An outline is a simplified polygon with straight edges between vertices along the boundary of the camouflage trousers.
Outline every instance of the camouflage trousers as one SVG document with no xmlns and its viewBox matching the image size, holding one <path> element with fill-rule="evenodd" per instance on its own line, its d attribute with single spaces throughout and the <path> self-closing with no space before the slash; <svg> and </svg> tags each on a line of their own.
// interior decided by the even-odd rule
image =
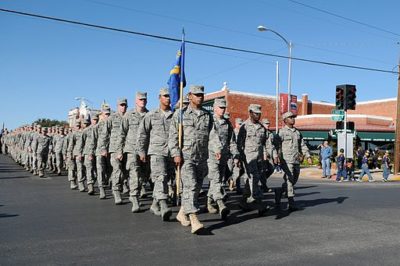
<svg viewBox="0 0 400 266">
<path fill-rule="evenodd" d="M 97 155 L 96 158 L 96 167 L 97 171 L 98 187 L 100 188 L 106 186 L 108 183 L 109 178 L 110 174 L 111 167 L 110 162 L 107 157 L 99 155 Z"/>
<path fill-rule="evenodd" d="M 208 172 L 207 162 L 206 160 L 200 161 L 194 161 L 189 159 L 184 161 L 181 170 L 181 180 L 183 185 L 182 196 L 182 201 L 181 199 L 183 209 L 186 214 L 197 213 L 199 210 L 199 205 L 198 201 L 199 193 L 203 183 L 204 178 L 207 176 Z"/>
<path fill-rule="evenodd" d="M 37 170 L 37 154 L 34 152 L 32 152 L 31 155 L 31 166 L 32 170 Z"/>
<path fill-rule="evenodd" d="M 136 153 L 126 153 L 125 156 L 126 163 L 125 164 L 125 169 L 129 184 L 129 193 L 130 197 L 138 197 L 140 194 L 141 189 L 144 177 L 144 170 L 139 161 L 138 156 Z"/>
<path fill-rule="evenodd" d="M 47 159 L 48 155 L 48 154 L 41 153 L 37 153 L 37 165 L 39 173 L 44 173 L 44 170 L 46 166 L 48 158 Z"/>
<path fill-rule="evenodd" d="M 227 163 L 229 158 L 227 154 L 221 154 L 221 156 L 220 160 L 216 160 L 215 156 L 211 155 L 207 161 L 208 170 L 209 188 L 207 196 L 213 200 L 215 201 L 223 199 L 225 192 L 222 185 L 223 179 L 225 175 L 227 166 Z"/>
<path fill-rule="evenodd" d="M 263 166 L 263 161 L 257 158 L 247 158 L 244 164 L 245 169 L 247 176 L 246 175 L 245 185 L 244 189 L 243 196 L 252 200 L 262 199 L 263 195 L 258 184 L 261 178 L 261 177 L 263 170 L 264 164 Z"/>
<path fill-rule="evenodd" d="M 294 197 L 295 195 L 294 191 L 294 187 L 298 180 L 300 172 L 300 164 L 296 164 L 288 163 L 285 162 L 281 164 L 282 169 L 284 172 L 284 182 L 282 185 L 283 189 L 287 191 L 287 197 Z"/>
<path fill-rule="evenodd" d="M 261 177 L 260 182 L 262 185 L 262 186 L 267 187 L 267 179 L 273 174 L 274 170 L 273 162 L 272 164 L 269 160 L 265 160 L 264 162 L 263 160 L 263 169 Z"/>
<path fill-rule="evenodd" d="M 58 153 L 55 153 L 56 162 L 55 166 L 56 164 L 56 169 L 61 172 L 63 164 L 63 156 L 61 152 L 56 152 Z"/>
<path fill-rule="evenodd" d="M 112 171 L 111 174 L 110 178 L 112 183 L 112 190 L 115 191 L 120 191 L 121 189 L 122 179 L 123 175 L 122 170 L 122 162 L 116 158 L 117 154 L 115 153 L 110 153 L 110 162 Z"/>
<path fill-rule="evenodd" d="M 170 157 L 155 155 L 151 155 L 150 159 L 151 175 L 152 180 L 154 184 L 153 197 L 156 201 L 164 200 L 168 200 L 168 184 L 172 177 L 174 172 L 174 165 L 172 160 Z"/>
<path fill-rule="evenodd" d="M 75 160 L 72 158 L 68 156 L 66 164 L 67 164 L 68 172 L 68 181 L 75 181 L 76 179 L 76 167 Z"/>
<path fill-rule="evenodd" d="M 76 174 L 78 182 L 84 182 L 86 178 L 85 179 L 84 166 L 84 157 L 80 157 L 76 156 L 75 157 L 74 161 L 75 159 L 76 170 Z"/>
<path fill-rule="evenodd" d="M 86 173 L 87 184 L 93 184 L 95 183 L 96 175 L 96 157 L 93 155 L 84 155 L 84 164 L 86 172 Z"/>
</svg>

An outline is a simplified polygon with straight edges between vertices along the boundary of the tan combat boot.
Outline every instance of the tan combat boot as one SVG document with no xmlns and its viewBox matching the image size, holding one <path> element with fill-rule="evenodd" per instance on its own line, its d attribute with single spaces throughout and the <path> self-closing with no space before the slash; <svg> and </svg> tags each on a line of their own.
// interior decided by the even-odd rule
<svg viewBox="0 0 400 266">
<path fill-rule="evenodd" d="M 191 224 L 191 233 L 193 234 L 197 233 L 200 229 L 204 228 L 204 225 L 200 223 L 200 221 L 198 219 L 196 214 L 192 213 L 193 214 L 189 214 L 189 216 Z"/>
<path fill-rule="evenodd" d="M 79 181 L 78 186 L 80 192 L 85 192 L 86 189 L 84 183 L 82 182 L 80 182 Z"/>
<path fill-rule="evenodd" d="M 88 184 L 88 195 L 94 195 L 94 189 L 93 184 Z"/>
<path fill-rule="evenodd" d="M 218 211 L 212 204 L 212 200 L 209 196 L 207 199 L 207 208 L 208 212 L 212 214 L 216 214 Z"/>
<path fill-rule="evenodd" d="M 105 191 L 103 187 L 101 187 L 99 188 L 100 194 L 99 198 L 101 199 L 105 199 L 106 197 Z"/>
<path fill-rule="evenodd" d="M 73 190 L 77 189 L 78 186 L 77 186 L 75 181 L 73 180 L 71 181 L 70 182 L 70 186 L 71 190 Z"/>
<path fill-rule="evenodd" d="M 226 206 L 222 200 L 217 200 L 218 207 L 220 216 L 222 220 L 226 220 L 228 215 L 229 215 L 230 211 Z"/>
<path fill-rule="evenodd" d="M 113 190 L 114 200 L 116 205 L 120 205 L 122 204 L 122 200 L 121 197 L 120 192 L 119 190 L 115 190 L 114 192 Z"/>
<path fill-rule="evenodd" d="M 191 223 L 190 222 L 186 214 L 184 213 L 183 208 L 184 207 L 181 207 L 176 217 L 177 221 L 179 221 L 180 222 L 182 226 L 190 226 Z"/>
</svg>

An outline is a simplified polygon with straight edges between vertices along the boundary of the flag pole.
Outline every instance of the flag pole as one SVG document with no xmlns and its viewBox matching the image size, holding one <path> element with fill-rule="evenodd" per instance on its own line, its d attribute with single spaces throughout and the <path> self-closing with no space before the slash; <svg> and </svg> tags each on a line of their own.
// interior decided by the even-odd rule
<svg viewBox="0 0 400 266">
<path fill-rule="evenodd" d="M 185 35 L 184 28 L 182 28 L 182 53 L 180 58 L 181 62 L 180 67 L 180 87 L 179 96 L 180 94 L 179 103 L 179 120 L 178 133 L 178 140 L 179 150 L 182 151 L 182 138 L 183 130 L 182 119 L 183 97 L 183 76 L 184 64 L 184 60 L 185 46 L 184 48 Z M 176 176 L 176 205 L 179 206 L 180 200 L 180 195 L 181 187 L 180 189 L 181 181 L 181 167 L 180 165 L 177 169 Z"/>
</svg>

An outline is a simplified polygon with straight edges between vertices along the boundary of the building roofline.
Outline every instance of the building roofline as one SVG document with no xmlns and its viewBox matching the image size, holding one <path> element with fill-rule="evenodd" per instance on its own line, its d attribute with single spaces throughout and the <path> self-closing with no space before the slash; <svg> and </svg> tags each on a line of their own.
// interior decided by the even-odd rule
<svg viewBox="0 0 400 266">
<path fill-rule="evenodd" d="M 242 95 L 270 99 L 276 99 L 276 96 L 263 94 L 246 92 L 240 91 L 229 90 L 229 93 L 232 94 Z M 397 98 L 387 98 L 385 99 L 380 99 L 367 101 L 363 101 L 357 102 L 357 105 L 363 105 L 377 103 L 388 102 L 397 101 Z M 334 105 L 336 104 L 327 102 L 321 101 L 317 101 L 308 99 L 308 102 L 321 105 L 336 106 Z M 219 94 L 223 92 L 223 90 L 217 90 L 219 91 L 214 91 L 206 94 L 207 96 L 211 96 L 214 94 Z M 309 94 L 305 93 L 301 95 L 300 96 L 297 101 L 302 103 L 302 99 L 301 96 L 303 95 L 307 95 Z"/>
<path fill-rule="evenodd" d="M 372 115 L 360 114 L 348 114 L 347 117 L 350 118 L 369 118 L 383 120 L 389 121 L 393 121 L 393 119 L 389 117 Z M 305 115 L 297 116 L 296 120 L 297 119 L 303 119 L 322 118 L 331 118 L 332 114 L 312 114 L 310 115 Z"/>
</svg>

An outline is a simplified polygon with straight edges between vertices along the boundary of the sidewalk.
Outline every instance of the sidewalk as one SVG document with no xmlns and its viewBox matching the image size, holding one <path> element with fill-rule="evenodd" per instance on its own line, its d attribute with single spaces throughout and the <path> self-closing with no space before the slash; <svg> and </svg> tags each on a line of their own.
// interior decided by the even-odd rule
<svg viewBox="0 0 400 266">
<path fill-rule="evenodd" d="M 301 168 L 301 170 L 300 174 L 301 178 L 310 179 L 331 180 L 335 181 L 336 177 L 336 169 L 331 169 L 332 176 L 331 179 L 328 179 L 322 178 L 322 170 L 317 167 L 308 167 L 306 168 Z M 371 169 L 370 171 L 373 178 L 377 181 L 382 181 L 383 177 L 382 176 L 382 170 L 378 169 L 380 170 Z M 391 174 L 389 177 L 389 181 L 400 181 L 400 175 L 395 175 Z M 356 170 L 358 171 L 355 171 L 355 176 L 356 178 L 360 175 L 360 170 Z M 366 175 L 363 177 L 363 181 L 368 181 L 368 177 Z"/>
</svg>

